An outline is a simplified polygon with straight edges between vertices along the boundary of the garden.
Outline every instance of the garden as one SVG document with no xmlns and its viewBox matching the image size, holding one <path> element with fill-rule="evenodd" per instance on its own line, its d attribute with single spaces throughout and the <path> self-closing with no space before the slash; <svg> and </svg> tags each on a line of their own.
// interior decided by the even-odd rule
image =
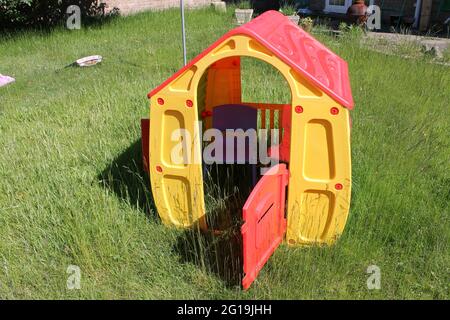
<svg viewBox="0 0 450 320">
<path fill-rule="evenodd" d="M 311 29 L 313 35 L 348 62 L 355 107 L 352 113 L 352 202 L 346 229 L 335 245 L 289 248 L 283 243 L 269 260 L 250 290 L 243 291 L 218 259 L 225 237 L 206 242 L 185 231 L 167 227 L 161 223 L 152 200 L 149 177 L 142 168 L 140 119 L 149 116 L 148 93 L 183 66 L 179 11 L 170 9 L 159 12 L 147 12 L 85 25 L 79 30 L 69 30 L 59 26 L 51 30 L 30 30 L 0 34 L 0 73 L 14 76 L 16 81 L 0 89 L 0 297 L 4 299 L 449 299 L 450 253 L 450 78 L 449 65 L 426 54 L 397 54 L 374 50 L 363 41 L 364 33 L 345 26 L 337 37 L 319 25 Z M 235 27 L 234 10 L 219 12 L 206 8 L 186 11 L 188 61 L 192 59 L 225 33 Z M 243 96 L 245 100 L 287 103 L 289 93 L 279 73 L 259 60 L 243 59 Z M 223 191 L 209 190 L 206 197 L 206 211 L 214 215 L 229 198 L 239 200 L 233 188 Z M 94 54 L 103 56 L 103 63 L 87 68 L 66 67 L 78 58 Z M 81 272 L 81 289 L 67 289 L 69 266 L 77 266 Z M 381 288 L 371 290 L 367 284 L 373 265 L 380 269 Z"/>
</svg>

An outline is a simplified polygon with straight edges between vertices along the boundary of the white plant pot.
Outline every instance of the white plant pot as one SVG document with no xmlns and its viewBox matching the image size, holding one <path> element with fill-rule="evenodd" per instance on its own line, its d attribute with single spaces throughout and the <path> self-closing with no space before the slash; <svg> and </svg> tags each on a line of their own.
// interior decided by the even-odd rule
<svg viewBox="0 0 450 320">
<path fill-rule="evenodd" d="M 292 16 L 287 16 L 291 22 L 292 22 L 297 25 L 299 24 L 300 18 L 298 15 L 290 15 Z"/>
<path fill-rule="evenodd" d="M 226 7 L 226 3 L 223 1 L 213 1 L 211 4 L 211 5 L 215 10 L 219 12 L 224 12 L 225 14 L 227 10 Z"/>
<path fill-rule="evenodd" d="M 253 14 L 254 10 L 252 9 L 236 9 L 235 12 L 235 16 L 238 24 L 241 25 L 251 21 Z"/>
</svg>

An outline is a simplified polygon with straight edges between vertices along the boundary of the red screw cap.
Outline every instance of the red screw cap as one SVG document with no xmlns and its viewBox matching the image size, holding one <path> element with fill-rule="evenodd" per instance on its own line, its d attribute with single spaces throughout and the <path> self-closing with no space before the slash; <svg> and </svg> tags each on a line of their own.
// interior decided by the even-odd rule
<svg viewBox="0 0 450 320">
<path fill-rule="evenodd" d="M 165 101 L 163 100 L 165 99 L 159 98 L 158 97 L 157 102 L 159 105 L 164 105 Z"/>
<path fill-rule="evenodd" d="M 341 183 L 337 183 L 335 186 L 335 189 L 338 190 L 342 190 L 343 189 L 343 185 Z"/>
<path fill-rule="evenodd" d="M 162 167 L 160 166 L 156 166 L 156 171 L 160 173 L 164 172 L 163 171 Z"/>
<path fill-rule="evenodd" d="M 186 106 L 190 108 L 193 107 L 193 101 L 191 100 L 186 100 Z"/>
<path fill-rule="evenodd" d="M 335 115 L 339 114 L 339 109 L 335 107 L 334 107 L 330 109 L 330 113 L 333 115 Z"/>
<path fill-rule="evenodd" d="M 212 111 L 203 111 L 201 114 L 202 118 L 206 118 L 207 117 L 212 116 Z"/>
<path fill-rule="evenodd" d="M 303 113 L 303 111 L 304 111 L 302 106 L 296 106 L 295 108 L 295 112 L 298 113 Z"/>
</svg>

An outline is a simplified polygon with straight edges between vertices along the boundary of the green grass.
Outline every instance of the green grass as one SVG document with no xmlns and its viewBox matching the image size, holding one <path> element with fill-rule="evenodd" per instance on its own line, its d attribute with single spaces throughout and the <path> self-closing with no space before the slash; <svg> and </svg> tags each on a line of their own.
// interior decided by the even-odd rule
<svg viewBox="0 0 450 320">
<path fill-rule="evenodd" d="M 162 226 L 152 205 L 147 178 L 140 169 L 139 120 L 148 114 L 147 92 L 182 67 L 178 10 L 170 10 L 117 19 L 105 25 L 72 32 L 62 29 L 46 34 L 30 32 L 8 38 L 0 38 L 0 72 L 17 77 L 17 82 L 0 90 L 0 298 L 20 298 L 232 298 L 321 298 L 397 298 L 448 299 L 450 274 L 450 205 L 450 108 L 450 73 L 448 67 L 375 53 L 353 44 L 358 42 L 322 36 L 318 37 L 349 62 L 353 92 L 356 103 L 352 116 L 353 195 L 350 217 L 344 234 L 335 246 L 292 249 L 282 245 L 271 258 L 250 290 L 246 293 L 225 280 L 203 248 L 212 243 L 207 239 Z M 232 12 L 221 14 L 208 10 L 187 12 L 189 58 L 194 57 L 221 35 L 233 27 Z M 288 94 L 283 82 L 272 69 L 250 60 L 244 72 L 244 100 L 285 102 Z M 86 69 L 62 68 L 80 56 L 102 54 L 105 60 L 101 65 Z M 79 265 L 82 273 L 81 290 L 66 290 L 67 268 L 69 264 Z M 373 264 L 378 265 L 382 271 L 381 290 L 368 291 L 366 268 Z M 211 212 L 227 204 L 209 194 L 208 208 Z"/>
</svg>

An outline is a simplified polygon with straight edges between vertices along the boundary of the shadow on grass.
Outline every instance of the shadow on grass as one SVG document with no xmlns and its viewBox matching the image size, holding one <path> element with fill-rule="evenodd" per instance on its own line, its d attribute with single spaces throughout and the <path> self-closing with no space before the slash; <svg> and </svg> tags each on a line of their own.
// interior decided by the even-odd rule
<svg viewBox="0 0 450 320">
<path fill-rule="evenodd" d="M 240 228 L 242 221 L 242 208 L 250 190 L 248 184 L 241 181 L 250 181 L 249 170 L 236 170 L 229 166 L 224 166 L 224 171 L 218 174 L 213 174 L 223 170 L 211 170 L 213 173 L 205 184 L 206 203 L 208 210 L 207 218 L 211 231 L 205 233 L 196 228 L 189 229 L 178 237 L 173 247 L 174 251 L 178 254 L 182 263 L 191 263 L 197 265 L 204 272 L 217 275 L 229 288 L 239 285 L 243 276 L 242 239 Z M 156 210 L 151 192 L 149 176 L 143 170 L 142 161 L 141 140 L 139 139 L 118 156 L 98 177 L 102 185 L 113 192 L 116 196 L 143 212 L 149 217 L 156 217 Z"/>
<path fill-rule="evenodd" d="M 210 230 L 205 233 L 197 229 L 185 231 L 178 239 L 174 249 L 184 263 L 191 263 L 201 268 L 204 272 L 216 275 L 224 282 L 227 287 L 232 287 L 240 285 L 243 275 L 243 247 L 241 231 L 242 219 L 242 208 L 251 190 L 251 167 L 243 165 L 215 165 L 208 168 L 208 174 L 205 179 L 205 200 L 207 211 L 207 223 Z"/>
<path fill-rule="evenodd" d="M 174 249 L 181 258 L 181 262 L 186 263 L 191 263 L 197 266 L 206 273 L 216 275 L 224 282 L 227 287 L 232 287 L 240 285 L 243 275 L 243 266 L 242 237 L 239 231 L 235 229 L 231 229 L 217 234 L 213 232 L 205 233 L 197 229 L 198 230 L 189 230 L 185 232 L 178 239 Z"/>
<path fill-rule="evenodd" d="M 112 162 L 98 177 L 102 185 L 106 188 L 114 192 L 116 196 L 143 212 L 149 217 L 156 215 L 156 210 L 153 199 L 150 186 L 150 180 L 147 173 L 143 170 L 141 144 L 141 138 L 129 147 Z"/>
</svg>

